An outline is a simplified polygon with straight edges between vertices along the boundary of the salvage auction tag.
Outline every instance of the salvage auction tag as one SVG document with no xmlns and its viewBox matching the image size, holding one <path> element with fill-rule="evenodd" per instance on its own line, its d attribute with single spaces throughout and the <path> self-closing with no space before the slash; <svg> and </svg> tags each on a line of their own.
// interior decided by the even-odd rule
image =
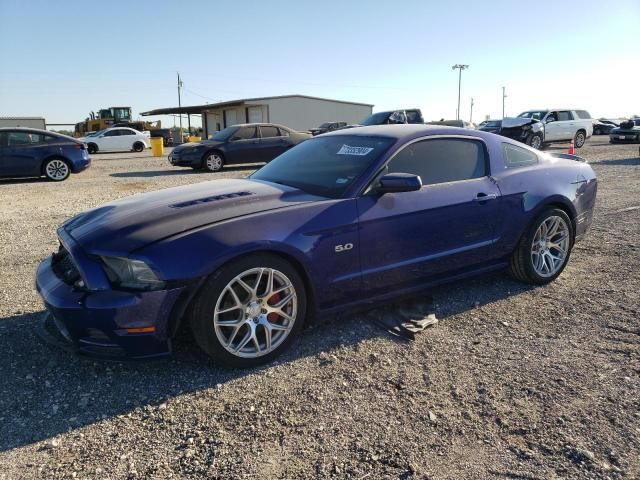
<svg viewBox="0 0 640 480">
<path fill-rule="evenodd" d="M 339 155 L 347 155 L 364 156 L 371 152 L 374 149 L 371 147 L 367 147 L 349 146 L 344 144 L 337 153 Z"/>
</svg>

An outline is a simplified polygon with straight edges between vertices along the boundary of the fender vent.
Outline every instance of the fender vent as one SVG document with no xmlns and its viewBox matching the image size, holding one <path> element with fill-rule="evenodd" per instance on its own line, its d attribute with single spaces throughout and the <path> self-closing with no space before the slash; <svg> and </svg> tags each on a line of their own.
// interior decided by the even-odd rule
<svg viewBox="0 0 640 480">
<path fill-rule="evenodd" d="M 202 198 L 179 203 L 170 205 L 171 208 L 183 208 L 195 205 L 213 202 L 221 200 L 230 199 L 247 196 L 254 195 L 254 193 L 246 191 L 244 192 L 239 192 L 226 194 L 207 197 Z"/>
</svg>

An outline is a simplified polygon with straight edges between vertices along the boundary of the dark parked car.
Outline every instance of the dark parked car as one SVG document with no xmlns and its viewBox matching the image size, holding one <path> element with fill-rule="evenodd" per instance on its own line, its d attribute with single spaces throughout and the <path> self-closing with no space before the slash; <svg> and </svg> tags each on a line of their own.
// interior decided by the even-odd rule
<svg viewBox="0 0 640 480">
<path fill-rule="evenodd" d="M 605 119 L 600 119 L 598 120 L 594 120 L 593 131 L 593 135 L 608 135 L 612 129 L 618 127 L 618 124 Z"/>
<path fill-rule="evenodd" d="M 378 125 L 397 124 L 423 124 L 424 120 L 420 109 L 408 109 L 404 110 L 399 110 L 379 112 L 372 114 L 357 125 L 366 126 Z"/>
<path fill-rule="evenodd" d="M 39 177 L 44 176 L 53 181 L 62 181 L 67 179 L 71 173 L 78 173 L 89 167 L 90 159 L 85 145 L 81 142 L 68 136 L 44 130 L 25 128 L 0 128 L 0 177 Z"/>
<path fill-rule="evenodd" d="M 210 140 L 204 140 L 200 142 L 183 144 L 173 149 L 168 158 L 170 163 L 175 166 L 191 167 L 195 169 L 206 169 L 212 172 L 220 171 L 225 165 L 268 162 L 292 147 L 310 138 L 311 134 L 294 131 L 284 126 L 272 124 L 242 124 L 226 128 L 218 133 Z"/>
<path fill-rule="evenodd" d="M 611 130 L 609 134 L 610 143 L 640 143 L 640 117 L 635 119 L 627 120 L 620 123 L 620 126 Z"/>
<path fill-rule="evenodd" d="M 347 126 L 347 122 L 325 122 L 318 127 L 309 130 L 312 135 L 317 135 L 344 128 Z"/>
<path fill-rule="evenodd" d="M 174 143 L 173 133 L 172 129 L 166 128 L 161 129 L 154 129 L 150 130 L 150 138 L 156 138 L 160 137 L 163 138 L 163 144 L 166 148 L 166 146 L 172 146 Z"/>
<path fill-rule="evenodd" d="M 245 179 L 217 180 L 143 194 L 101 206 L 66 221 L 58 230 L 60 250 L 37 267 L 36 287 L 58 328 L 81 352 L 106 355 L 152 356 L 170 353 L 170 340 L 183 322 L 190 326 L 198 344 L 218 361 L 243 368 L 269 361 L 282 352 L 301 331 L 306 319 L 385 301 L 452 280 L 506 268 L 520 281 L 539 285 L 553 281 L 566 267 L 574 243 L 583 237 L 591 224 L 598 180 L 590 166 L 575 156 L 563 154 L 555 158 L 506 138 L 480 131 L 413 125 L 395 125 L 340 130 L 315 137 L 296 146 Z"/>
<path fill-rule="evenodd" d="M 462 120 L 441 120 L 439 121 L 431 121 L 426 124 L 430 125 L 449 126 L 453 127 L 470 129 L 475 130 L 476 126 L 472 123 Z"/>
<path fill-rule="evenodd" d="M 485 120 L 478 125 L 478 130 L 499 134 L 501 129 L 502 124 L 502 120 Z"/>
</svg>

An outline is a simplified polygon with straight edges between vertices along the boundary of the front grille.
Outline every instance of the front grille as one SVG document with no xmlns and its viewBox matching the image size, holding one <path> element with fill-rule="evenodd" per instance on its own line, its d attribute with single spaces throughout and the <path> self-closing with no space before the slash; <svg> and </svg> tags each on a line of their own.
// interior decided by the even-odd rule
<svg viewBox="0 0 640 480">
<path fill-rule="evenodd" d="M 60 245 L 58 252 L 54 253 L 52 257 L 52 268 L 55 275 L 67 284 L 72 285 L 81 278 L 80 274 L 71 256 L 64 246 Z"/>
</svg>

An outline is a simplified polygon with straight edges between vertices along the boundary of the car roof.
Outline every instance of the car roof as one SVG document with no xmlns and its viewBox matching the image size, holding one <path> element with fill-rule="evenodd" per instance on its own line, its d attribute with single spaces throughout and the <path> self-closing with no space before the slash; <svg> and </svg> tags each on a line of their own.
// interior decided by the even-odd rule
<svg viewBox="0 0 640 480">
<path fill-rule="evenodd" d="M 323 134 L 322 137 L 337 136 L 376 136 L 392 138 L 402 141 L 406 141 L 423 136 L 443 135 L 450 136 L 467 136 L 481 138 L 490 141 L 495 141 L 495 135 L 485 132 L 463 128 L 447 126 L 420 124 L 399 124 L 397 125 L 385 125 L 363 126 L 339 130 Z M 507 137 L 501 137 L 502 141 L 511 143 Z"/>
</svg>

